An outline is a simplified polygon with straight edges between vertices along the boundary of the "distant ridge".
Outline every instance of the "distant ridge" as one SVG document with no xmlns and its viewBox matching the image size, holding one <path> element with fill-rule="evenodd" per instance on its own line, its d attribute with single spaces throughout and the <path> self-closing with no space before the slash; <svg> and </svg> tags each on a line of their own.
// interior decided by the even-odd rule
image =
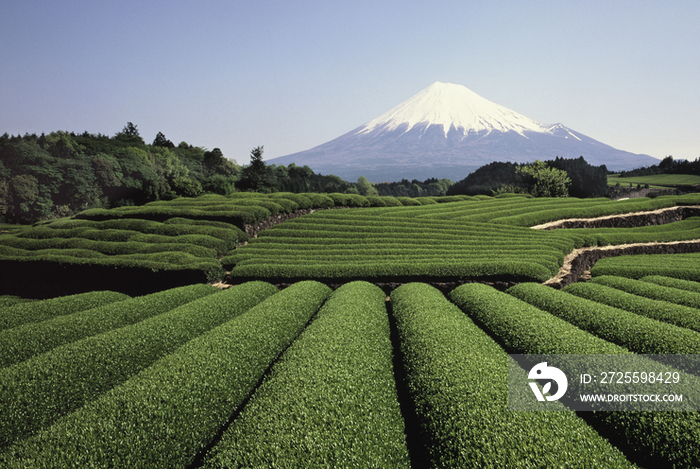
<svg viewBox="0 0 700 469">
<path fill-rule="evenodd" d="M 457 181 L 479 167 L 494 161 L 529 162 L 536 159 L 547 160 L 557 157 L 574 158 L 582 156 L 592 165 L 604 165 L 614 171 L 656 164 L 660 161 L 648 155 L 635 154 L 613 148 L 575 131 L 561 124 L 545 125 L 490 101 L 461 85 L 436 82 L 379 117 L 333 140 L 308 150 L 268 160 L 269 164 L 284 164 L 309 165 L 316 173 L 333 174 L 351 182 L 363 175 L 373 182 L 396 181 L 402 179 L 448 178 Z"/>
</svg>

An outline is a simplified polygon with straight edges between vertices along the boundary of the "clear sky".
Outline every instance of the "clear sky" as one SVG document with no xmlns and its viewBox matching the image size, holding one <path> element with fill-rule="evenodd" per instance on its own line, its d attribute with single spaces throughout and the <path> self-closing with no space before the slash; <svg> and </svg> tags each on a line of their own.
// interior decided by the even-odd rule
<svg viewBox="0 0 700 469">
<path fill-rule="evenodd" d="M 182 141 L 209 149 L 219 147 L 226 157 L 248 164 L 250 149 L 264 144 L 266 159 L 308 149 L 363 125 L 436 81 L 461 84 L 490 100 L 545 124 L 559 123 L 617 148 L 653 156 L 695 159 L 700 155 L 700 0 L 491 1 L 483 0 L 388 1 L 376 0 L 331 1 L 210 0 L 186 1 L 3 0 L 0 15 L 0 133 L 19 134 L 60 130 L 114 135 L 129 121 L 135 123 L 147 144 L 161 131 L 177 145 Z"/>
</svg>

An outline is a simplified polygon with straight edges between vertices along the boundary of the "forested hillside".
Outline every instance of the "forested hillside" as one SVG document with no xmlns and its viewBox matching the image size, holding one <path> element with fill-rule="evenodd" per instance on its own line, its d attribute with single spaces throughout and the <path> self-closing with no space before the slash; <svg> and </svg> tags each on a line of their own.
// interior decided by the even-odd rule
<svg viewBox="0 0 700 469">
<path fill-rule="evenodd" d="M 181 196 L 194 197 L 207 193 L 226 195 L 238 190 L 254 190 L 264 192 L 344 192 L 353 186 L 337 177 L 316 175 L 309 167 L 256 165 L 240 166 L 235 160 L 227 159 L 218 148 L 210 150 L 183 142 L 176 145 L 159 132 L 152 144 L 147 144 L 140 135 L 136 125 L 129 122 L 121 131 L 112 136 L 85 132 L 81 134 L 60 131 L 37 135 L 11 136 L 6 133 L 0 137 L 0 222 L 29 223 L 44 219 L 69 216 L 89 208 L 110 208 L 127 205 L 138 205 L 157 200 L 166 200 Z M 257 147 L 251 154 L 251 162 L 262 155 L 262 147 Z"/>
</svg>

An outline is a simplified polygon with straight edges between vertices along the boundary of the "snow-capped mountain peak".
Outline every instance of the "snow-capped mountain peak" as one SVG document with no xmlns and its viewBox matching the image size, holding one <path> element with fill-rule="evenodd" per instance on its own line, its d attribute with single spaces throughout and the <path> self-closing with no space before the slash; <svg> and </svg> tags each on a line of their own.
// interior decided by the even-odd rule
<svg viewBox="0 0 700 469">
<path fill-rule="evenodd" d="M 358 135 L 377 131 L 392 131 L 401 129 L 407 132 L 416 126 L 422 126 L 426 129 L 431 125 L 442 126 L 445 137 L 453 126 L 461 134 L 497 131 L 503 132 L 514 131 L 522 135 L 526 131 L 546 132 L 548 127 L 480 96 L 462 85 L 436 82 L 417 94 L 357 130 Z"/>
<path fill-rule="evenodd" d="M 479 167 L 494 161 L 524 162 L 584 156 L 587 162 L 594 165 L 605 165 L 612 170 L 630 169 L 659 162 L 648 155 L 637 155 L 610 147 L 561 124 L 544 125 L 484 98 L 461 85 L 436 82 L 379 117 L 336 138 L 308 150 L 269 160 L 270 164 L 308 166 L 318 173 L 335 175 L 352 182 L 362 175 L 374 182 L 435 178 L 447 178 L 457 181 Z"/>
</svg>

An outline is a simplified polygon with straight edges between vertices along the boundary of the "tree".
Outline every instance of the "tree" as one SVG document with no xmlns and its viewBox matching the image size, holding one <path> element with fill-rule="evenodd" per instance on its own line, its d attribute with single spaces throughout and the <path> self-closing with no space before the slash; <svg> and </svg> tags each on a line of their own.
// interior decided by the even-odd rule
<svg viewBox="0 0 700 469">
<path fill-rule="evenodd" d="M 378 192 L 367 179 L 365 176 L 359 176 L 357 183 L 357 189 L 360 195 L 367 196 L 378 196 Z"/>
<path fill-rule="evenodd" d="M 534 180 L 535 186 L 533 195 L 537 197 L 568 197 L 568 185 L 572 182 L 565 171 L 550 167 L 544 162 L 540 160 L 536 160 L 535 162 L 518 168 L 517 172 L 523 174 L 530 175 Z"/>
<path fill-rule="evenodd" d="M 140 135 L 136 125 L 129 121 L 126 126 L 122 130 L 115 135 L 115 139 L 120 142 L 126 145 L 131 146 L 141 146 L 145 145 L 144 141 Z"/>
<path fill-rule="evenodd" d="M 127 122 L 127 125 L 122 129 L 121 133 L 122 135 L 131 137 L 140 136 L 139 132 L 136 125 L 135 125 L 131 122 Z"/>
<path fill-rule="evenodd" d="M 258 146 L 251 150 L 250 157 L 250 165 L 244 168 L 243 172 L 242 185 L 244 187 L 255 191 L 259 191 L 265 187 L 268 183 L 268 168 L 263 160 L 263 146 Z"/>
<path fill-rule="evenodd" d="M 174 148 L 174 145 L 172 141 L 168 140 L 162 132 L 158 132 L 156 136 L 152 145 L 155 146 L 169 148 Z"/>
</svg>

